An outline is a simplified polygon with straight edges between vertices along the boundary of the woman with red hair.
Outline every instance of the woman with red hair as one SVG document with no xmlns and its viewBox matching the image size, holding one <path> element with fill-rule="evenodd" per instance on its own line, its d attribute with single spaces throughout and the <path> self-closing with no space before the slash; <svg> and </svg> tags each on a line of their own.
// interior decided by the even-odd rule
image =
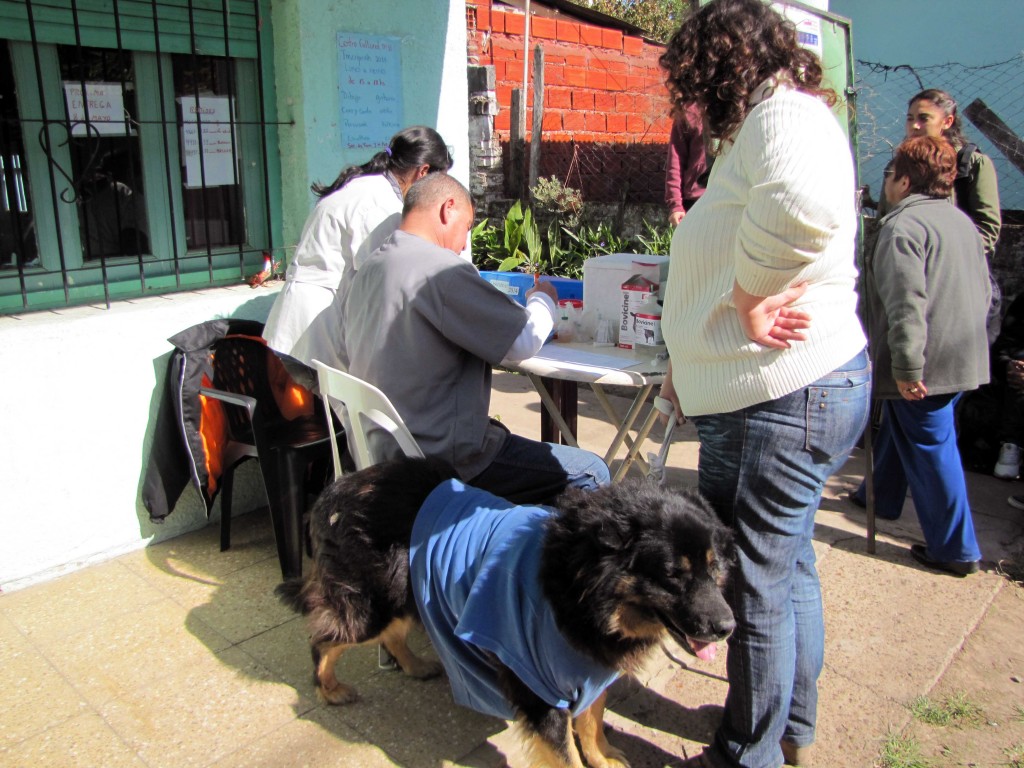
<svg viewBox="0 0 1024 768">
<path fill-rule="evenodd" d="M 957 152 L 944 138 L 922 136 L 905 140 L 896 151 L 882 186 L 890 210 L 881 220 L 878 242 L 866 262 L 865 297 L 873 347 L 874 395 L 883 401 L 883 424 L 875 443 L 874 478 L 877 515 L 888 520 L 900 517 L 909 487 L 926 542 L 911 547 L 911 555 L 925 566 L 961 577 L 977 571 L 981 554 L 976 540 L 956 436 L 953 410 L 962 394 L 990 381 L 986 319 L 990 298 L 989 275 L 982 240 L 970 217 L 948 201 L 956 174 Z"/>
</svg>

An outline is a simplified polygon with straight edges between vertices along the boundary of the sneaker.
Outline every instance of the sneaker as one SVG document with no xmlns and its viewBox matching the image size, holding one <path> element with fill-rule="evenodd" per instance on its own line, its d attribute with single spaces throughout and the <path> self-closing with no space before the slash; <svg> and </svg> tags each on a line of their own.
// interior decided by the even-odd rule
<svg viewBox="0 0 1024 768">
<path fill-rule="evenodd" d="M 1020 448 L 1016 444 L 1010 443 L 1002 443 L 998 459 L 993 471 L 993 475 L 998 479 L 1011 480 L 1016 479 L 1019 475 L 1021 456 Z"/>
<path fill-rule="evenodd" d="M 1016 509 L 1024 511 L 1024 495 L 1014 495 L 1009 497 L 1007 501 L 1008 505 Z"/>
</svg>

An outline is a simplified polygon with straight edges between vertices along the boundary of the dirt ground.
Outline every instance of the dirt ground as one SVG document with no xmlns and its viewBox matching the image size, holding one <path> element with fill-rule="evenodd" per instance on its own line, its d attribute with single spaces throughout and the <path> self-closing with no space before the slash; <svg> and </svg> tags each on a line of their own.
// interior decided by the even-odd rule
<svg viewBox="0 0 1024 768">
<path fill-rule="evenodd" d="M 1024 629 L 1019 619 L 1024 598 L 1024 585 L 1012 583 L 997 595 L 991 607 L 975 631 L 971 634 L 929 697 L 937 702 L 960 693 L 982 709 L 976 724 L 935 727 L 913 719 L 903 732 L 918 741 L 921 754 L 933 768 L 969 767 L 974 768 L 1024 768 Z"/>
</svg>

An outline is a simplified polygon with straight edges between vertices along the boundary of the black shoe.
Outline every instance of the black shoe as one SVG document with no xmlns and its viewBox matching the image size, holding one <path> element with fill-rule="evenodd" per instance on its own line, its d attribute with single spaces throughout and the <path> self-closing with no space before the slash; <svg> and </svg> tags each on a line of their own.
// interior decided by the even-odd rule
<svg viewBox="0 0 1024 768">
<path fill-rule="evenodd" d="M 864 500 L 857 496 L 856 491 L 852 491 L 847 494 L 848 501 L 858 508 L 862 509 L 866 509 L 867 504 Z"/>
<path fill-rule="evenodd" d="M 942 571 L 961 577 L 979 572 L 979 561 L 937 561 L 930 557 L 925 546 L 921 544 L 913 544 L 910 551 L 913 558 L 926 567 Z"/>
</svg>

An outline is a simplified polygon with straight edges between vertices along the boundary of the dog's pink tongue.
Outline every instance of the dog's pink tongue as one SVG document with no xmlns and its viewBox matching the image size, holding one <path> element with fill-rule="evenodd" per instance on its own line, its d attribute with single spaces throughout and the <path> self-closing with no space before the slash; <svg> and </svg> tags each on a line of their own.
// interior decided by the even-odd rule
<svg viewBox="0 0 1024 768">
<path fill-rule="evenodd" d="M 716 643 L 706 643 L 689 638 L 687 638 L 689 645 L 699 659 L 706 661 L 712 661 L 716 657 L 717 647 Z"/>
</svg>

